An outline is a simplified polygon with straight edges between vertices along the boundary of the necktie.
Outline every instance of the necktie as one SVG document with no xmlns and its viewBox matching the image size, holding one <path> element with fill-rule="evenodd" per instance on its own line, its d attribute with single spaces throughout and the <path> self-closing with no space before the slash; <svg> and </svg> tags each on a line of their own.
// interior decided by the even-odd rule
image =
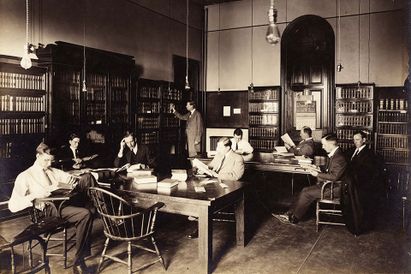
<svg viewBox="0 0 411 274">
<path fill-rule="evenodd" d="M 220 171 L 223 165 L 224 159 L 225 161 L 225 157 L 224 155 L 217 169 L 215 170 L 217 174 L 219 171 Z"/>
<path fill-rule="evenodd" d="M 43 171 L 49 185 L 52 185 L 53 183 L 53 182 L 49 175 L 47 171 L 49 171 L 47 169 L 43 169 Z"/>
<path fill-rule="evenodd" d="M 356 149 L 351 159 L 352 161 L 357 155 L 358 157 L 359 152 L 359 151 L 360 150 Z"/>
<path fill-rule="evenodd" d="M 235 146 L 235 151 L 239 150 L 238 149 L 238 141 Z"/>
</svg>

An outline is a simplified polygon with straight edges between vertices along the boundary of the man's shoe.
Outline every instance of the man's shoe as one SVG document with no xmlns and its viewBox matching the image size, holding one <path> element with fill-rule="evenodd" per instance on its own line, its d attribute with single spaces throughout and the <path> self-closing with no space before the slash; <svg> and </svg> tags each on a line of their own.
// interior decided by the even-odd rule
<svg viewBox="0 0 411 274">
<path fill-rule="evenodd" d="M 186 236 L 191 239 L 195 239 L 198 238 L 198 229 L 196 229 L 190 234 Z"/>
<path fill-rule="evenodd" d="M 291 214 L 290 216 L 289 214 L 289 222 L 292 224 L 297 224 L 299 221 L 297 217 L 295 215 Z"/>
<path fill-rule="evenodd" d="M 273 218 L 274 217 L 282 223 L 286 224 L 290 224 L 289 217 L 287 214 L 272 214 Z"/>
</svg>

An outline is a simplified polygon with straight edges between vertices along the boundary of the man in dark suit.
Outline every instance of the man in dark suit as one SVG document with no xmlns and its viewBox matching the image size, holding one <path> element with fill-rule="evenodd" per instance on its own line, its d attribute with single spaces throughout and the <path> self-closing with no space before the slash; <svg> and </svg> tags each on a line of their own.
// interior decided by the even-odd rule
<svg viewBox="0 0 411 274">
<path fill-rule="evenodd" d="M 312 158 L 314 157 L 314 142 L 312 136 L 312 132 L 311 128 L 307 127 L 303 127 L 300 131 L 300 136 L 302 140 L 297 146 L 292 146 L 286 143 L 285 144 L 285 145 L 289 152 L 291 152 L 295 154 L 293 155 L 299 156 L 303 155 Z"/>
<path fill-rule="evenodd" d="M 194 101 L 188 101 L 186 105 L 187 113 L 183 115 L 176 111 L 173 104 L 171 109 L 177 118 L 187 121 L 186 130 L 187 141 L 188 151 L 189 157 L 195 157 L 201 150 L 201 144 L 203 132 L 203 121 L 200 113 L 196 109 L 196 105 Z"/>
<path fill-rule="evenodd" d="M 139 144 L 136 137 L 135 137 L 134 133 L 130 132 L 126 132 L 124 137 L 120 143 L 120 148 L 117 156 L 114 161 L 114 166 L 118 167 L 122 166 L 127 163 L 131 165 L 140 164 L 141 169 L 152 167 L 155 167 L 155 160 L 152 156 L 147 146 L 143 144 Z"/>
<path fill-rule="evenodd" d="M 90 164 L 89 160 L 90 161 L 97 157 L 99 155 L 95 154 L 90 156 L 85 156 L 79 148 L 80 141 L 80 137 L 75 133 L 69 134 L 69 139 L 68 141 L 69 145 L 63 146 L 58 153 L 57 157 L 58 159 L 58 163 L 62 168 L 64 170 L 78 169 L 86 167 Z"/>
<path fill-rule="evenodd" d="M 328 134 L 323 137 L 321 141 L 323 148 L 328 154 L 329 160 L 325 171 L 321 172 L 314 169 L 310 170 L 311 175 L 317 178 L 317 184 L 312 186 L 306 187 L 300 193 L 297 200 L 286 214 L 273 215 L 282 222 L 287 223 L 297 223 L 304 215 L 312 202 L 320 198 L 322 185 L 324 181 L 336 181 L 341 180 L 348 164 L 343 153 L 337 144 L 337 138 L 335 134 Z M 339 186 L 338 189 L 334 189 L 334 193 L 339 193 L 340 191 Z"/>
<path fill-rule="evenodd" d="M 378 184 L 377 185 L 378 179 L 377 163 L 375 155 L 367 146 L 367 134 L 362 131 L 356 131 L 353 136 L 353 140 L 355 147 L 349 150 L 347 154 L 349 165 L 348 165 L 351 175 L 359 194 L 360 200 L 364 213 L 364 221 L 368 229 L 372 225 L 375 214 L 376 200 L 380 191 Z"/>
</svg>

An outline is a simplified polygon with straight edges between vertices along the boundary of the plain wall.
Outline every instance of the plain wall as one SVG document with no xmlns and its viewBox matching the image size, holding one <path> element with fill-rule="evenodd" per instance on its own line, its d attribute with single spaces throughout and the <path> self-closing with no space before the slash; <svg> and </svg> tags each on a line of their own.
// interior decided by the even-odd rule
<svg viewBox="0 0 411 274">
<path fill-rule="evenodd" d="M 143 78 L 173 81 L 173 72 L 172 55 L 174 54 L 185 57 L 186 33 L 186 0 L 41 0 L 31 0 L 31 24 L 32 34 L 29 42 L 47 44 L 62 41 L 83 45 L 84 41 L 83 32 L 85 26 L 85 46 L 107 50 L 134 56 L 137 65 L 141 66 L 143 70 Z M 25 42 L 25 0 L 0 0 L 0 54 L 16 56 L 21 56 Z M 203 7 L 190 0 L 189 25 L 189 58 L 201 61 L 202 51 Z"/>
<path fill-rule="evenodd" d="M 308 14 L 318 15 L 326 19 L 334 29 L 336 40 L 335 64 L 341 60 L 344 69 L 340 72 L 335 71 L 335 83 L 355 83 L 359 81 L 366 83 L 374 82 L 378 86 L 402 86 L 408 74 L 408 53 L 406 45 L 407 31 L 405 0 L 275 0 L 275 6 L 278 11 L 277 23 L 282 34 L 288 23 L 299 17 Z M 270 4 L 269 0 L 244 0 L 207 6 L 206 53 L 206 90 L 210 91 L 221 90 L 246 90 L 252 81 L 255 86 L 280 85 L 281 69 L 281 44 L 271 45 L 264 40 L 268 23 L 267 12 Z M 338 11 L 340 3 L 341 26 L 340 36 L 337 31 Z M 340 48 L 341 56 L 338 58 L 339 39 L 341 39 Z"/>
</svg>

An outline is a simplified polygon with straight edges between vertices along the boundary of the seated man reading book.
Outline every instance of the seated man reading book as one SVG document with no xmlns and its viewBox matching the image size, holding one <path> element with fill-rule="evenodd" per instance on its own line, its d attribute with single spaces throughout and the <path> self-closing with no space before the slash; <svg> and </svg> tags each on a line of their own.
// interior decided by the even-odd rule
<svg viewBox="0 0 411 274">
<path fill-rule="evenodd" d="M 229 180 L 233 181 L 241 179 L 244 173 L 244 161 L 242 156 L 234 152 L 231 148 L 232 144 L 229 138 L 223 137 L 218 140 L 217 146 L 217 153 L 213 159 L 208 165 L 208 166 L 196 159 L 193 160 L 193 167 L 198 168 L 198 172 L 209 175 L 209 176 L 216 177 L 220 180 Z M 198 238 L 198 228 L 187 236 L 192 239 Z M 196 218 L 190 216 L 189 219 L 192 220 L 196 220 Z"/>
<path fill-rule="evenodd" d="M 72 189 L 70 198 L 63 206 L 60 213 L 62 218 L 66 220 L 70 223 L 74 223 L 76 228 L 76 252 L 74 258 L 73 273 L 82 273 L 88 270 L 84 262 L 84 258 L 90 251 L 90 237 L 93 221 L 92 213 L 91 209 L 87 203 L 87 191 L 90 186 L 94 186 L 96 182 L 94 178 L 90 173 L 82 175 L 78 181 L 69 174 L 61 170 L 50 167 L 54 157 L 50 153 L 49 147 L 42 142 L 36 149 L 36 159 L 33 165 L 18 175 L 15 181 L 11 197 L 8 204 L 10 212 L 16 212 L 32 206 L 35 202 L 35 207 L 45 212 L 46 216 L 56 216 L 58 213 L 56 208 L 53 204 L 39 203 L 35 199 L 45 198 L 50 196 L 56 189 L 71 187 Z"/>
<path fill-rule="evenodd" d="M 296 147 L 292 141 L 290 142 L 286 142 L 287 139 L 283 138 L 282 139 L 284 140 L 284 144 L 288 151 L 294 153 L 294 155 L 299 156 L 306 156 L 312 158 L 314 157 L 314 142 L 312 136 L 312 132 L 311 128 L 307 127 L 303 127 L 300 131 L 300 136 L 302 140 L 300 142 Z"/>
</svg>

